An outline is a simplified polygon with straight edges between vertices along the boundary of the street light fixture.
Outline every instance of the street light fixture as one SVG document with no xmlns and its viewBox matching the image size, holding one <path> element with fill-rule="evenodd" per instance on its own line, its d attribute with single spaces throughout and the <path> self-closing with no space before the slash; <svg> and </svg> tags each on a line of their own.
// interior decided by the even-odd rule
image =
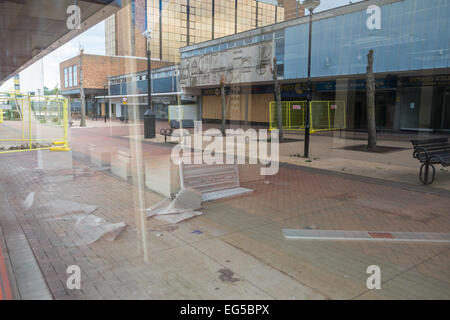
<svg viewBox="0 0 450 320">
<path fill-rule="evenodd" d="M 107 115 L 109 112 L 107 112 L 106 98 L 104 98 L 103 101 L 105 113 L 104 117 L 104 121 L 106 124 L 107 120 Z M 104 96 L 106 96 L 106 92 L 107 84 L 105 83 L 103 84 L 104 90 Z M 109 105 L 108 107 L 108 111 L 109 111 Z M 109 116 L 111 116 L 110 114 Z"/>
<path fill-rule="evenodd" d="M 312 93 L 311 70 L 311 53 L 312 31 L 312 20 L 313 12 L 320 4 L 320 0 L 304 0 L 302 4 L 305 8 L 309 10 L 310 14 L 309 25 L 309 32 L 308 55 L 308 79 L 307 77 L 308 84 L 307 105 L 306 109 L 305 130 L 304 156 L 306 158 L 310 157 L 309 156 L 310 130 L 310 107 L 312 99 Z"/>
<path fill-rule="evenodd" d="M 310 11 L 312 11 L 320 5 L 320 0 L 304 0 L 302 6 L 309 10 Z"/>
</svg>

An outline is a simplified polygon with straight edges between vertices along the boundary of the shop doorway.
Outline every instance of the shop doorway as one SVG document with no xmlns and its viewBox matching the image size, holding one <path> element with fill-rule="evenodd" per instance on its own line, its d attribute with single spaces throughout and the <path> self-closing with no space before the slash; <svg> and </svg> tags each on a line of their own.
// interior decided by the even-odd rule
<svg viewBox="0 0 450 320">
<path fill-rule="evenodd" d="M 404 89 L 403 94 L 401 101 L 401 121 L 400 130 L 419 130 L 420 108 L 421 94 L 421 90 L 416 88 L 407 88 L 409 89 Z"/>
<path fill-rule="evenodd" d="M 111 104 L 111 117 L 112 119 L 116 119 L 116 108 L 115 104 Z"/>
<path fill-rule="evenodd" d="M 446 91 L 444 94 L 443 98 L 442 113 L 441 124 L 440 129 L 444 131 L 449 131 L 450 133 L 450 91 Z"/>
</svg>

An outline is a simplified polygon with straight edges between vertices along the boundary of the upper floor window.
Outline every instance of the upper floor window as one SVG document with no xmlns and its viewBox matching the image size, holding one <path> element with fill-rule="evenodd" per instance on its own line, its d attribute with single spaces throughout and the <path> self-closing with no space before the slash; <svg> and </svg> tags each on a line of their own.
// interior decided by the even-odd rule
<svg viewBox="0 0 450 320">
<path fill-rule="evenodd" d="M 68 86 L 71 87 L 73 86 L 72 69 L 72 67 L 69 67 L 68 70 Z"/>
<path fill-rule="evenodd" d="M 77 72 L 77 65 L 74 65 L 73 68 L 73 85 L 76 86 L 78 85 Z"/>
<path fill-rule="evenodd" d="M 66 68 L 64 68 L 64 87 L 67 88 L 68 86 L 68 69 Z"/>
</svg>

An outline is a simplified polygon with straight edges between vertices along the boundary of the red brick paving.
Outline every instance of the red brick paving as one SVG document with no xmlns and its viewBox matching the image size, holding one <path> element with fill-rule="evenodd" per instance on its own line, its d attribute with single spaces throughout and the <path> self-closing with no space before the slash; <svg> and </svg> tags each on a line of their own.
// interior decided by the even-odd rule
<svg viewBox="0 0 450 320">
<path fill-rule="evenodd" d="M 7 272 L 5 260 L 3 254 L 3 250 L 1 243 L 0 244 L 0 300 L 11 300 L 12 298 L 12 294 L 9 282 L 8 272 Z"/>
<path fill-rule="evenodd" d="M 336 274 L 354 272 L 345 260 L 351 260 L 354 266 L 370 261 L 382 261 L 394 280 L 406 270 L 417 271 L 425 292 L 436 292 L 437 297 L 449 297 L 450 279 L 448 270 L 450 262 L 447 245 L 342 243 L 311 244 L 287 242 L 281 238 L 281 228 L 301 228 L 312 226 L 321 229 L 396 231 L 450 232 L 450 220 L 448 214 L 450 195 L 435 195 L 371 183 L 366 180 L 356 181 L 331 174 L 317 173 L 291 167 L 282 167 L 276 176 L 267 177 L 268 184 L 256 180 L 243 186 L 256 190 L 252 195 L 209 203 L 205 205 L 204 215 L 170 229 L 149 223 L 150 229 L 165 233 L 163 237 L 152 239 L 151 252 L 163 255 L 175 248 L 195 245 L 197 238 L 185 230 L 212 229 L 205 237 L 218 238 L 299 281 L 329 297 L 352 298 L 365 293 L 363 280 L 344 289 L 338 290 L 342 284 Z M 168 297 L 182 298 L 181 292 L 177 295 L 174 283 L 179 283 L 160 261 L 159 268 L 146 268 L 140 251 L 136 247 L 136 229 L 134 196 L 138 191 L 134 186 L 107 173 L 94 170 L 81 161 L 74 161 L 74 169 L 43 173 L 36 169 L 36 153 L 4 155 L 0 158 L 0 181 L 8 186 L 7 194 L 54 298 L 59 299 L 117 299 Z M 115 242 L 99 241 L 91 245 L 76 246 L 63 221 L 48 219 L 48 211 L 41 206 L 55 198 L 97 205 L 99 209 L 93 213 L 114 222 L 125 221 L 128 226 Z M 87 143 L 93 143 L 101 146 L 130 147 L 129 140 L 119 137 L 128 136 L 132 127 L 113 127 L 109 128 L 75 129 L 71 132 L 71 148 L 76 153 L 83 154 L 87 152 Z M 67 265 L 76 264 L 81 267 L 83 276 L 82 290 L 68 290 L 65 285 Z M 142 142 L 143 157 L 169 152 L 170 148 Z M 21 202 L 31 191 L 37 191 L 35 204 L 29 212 L 20 208 Z M 146 208 L 163 198 L 147 190 L 143 192 Z M 148 282 L 166 283 L 167 290 L 149 294 Z M 389 298 L 399 298 L 404 294 L 393 288 L 385 295 Z M 196 291 L 197 281 L 193 280 L 192 297 L 206 298 Z M 411 282 L 401 283 L 404 291 L 414 287 Z M 302 272 L 298 271 L 290 259 L 304 266 Z M 66 177 L 67 181 L 60 183 L 54 177 Z M 435 279 L 440 281 L 439 287 L 434 284 Z M 356 272 L 355 278 L 365 277 Z M 246 298 L 244 294 L 233 298 Z M 411 293 L 407 298 L 415 295 L 412 288 Z"/>
</svg>

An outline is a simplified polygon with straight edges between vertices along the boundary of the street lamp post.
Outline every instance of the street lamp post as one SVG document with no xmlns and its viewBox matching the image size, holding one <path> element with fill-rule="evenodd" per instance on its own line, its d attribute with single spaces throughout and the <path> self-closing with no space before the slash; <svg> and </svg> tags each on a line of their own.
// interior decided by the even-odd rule
<svg viewBox="0 0 450 320">
<path fill-rule="evenodd" d="M 310 107 L 312 99 L 312 92 L 311 69 L 311 60 L 312 24 L 313 12 L 315 8 L 320 5 L 320 0 L 303 0 L 303 6 L 310 11 L 309 27 L 309 31 L 308 54 L 308 64 L 307 87 L 308 85 L 307 94 L 307 101 L 305 125 L 305 134 L 304 153 L 304 157 L 307 158 L 309 157 L 310 132 Z"/>
<path fill-rule="evenodd" d="M 107 113 L 110 113 L 108 112 L 107 112 L 106 99 L 107 98 L 102 99 L 105 101 L 103 103 L 105 112 L 104 119 L 105 124 L 107 121 Z M 106 87 L 107 87 L 106 83 L 104 83 L 104 96 L 106 93 Z"/>
<path fill-rule="evenodd" d="M 41 89 L 39 88 L 37 89 L 38 93 L 38 98 L 39 114 L 39 115 L 40 120 L 39 118 L 40 121 L 42 117 L 42 113 L 41 98 Z"/>
<path fill-rule="evenodd" d="M 152 104 L 152 96 L 151 75 L 151 53 L 150 46 L 151 34 L 151 30 L 147 29 L 143 34 L 147 40 L 147 72 L 148 90 L 147 94 L 148 98 L 148 104 L 147 109 L 144 114 L 144 138 L 146 139 L 155 138 L 156 119 Z"/>
<path fill-rule="evenodd" d="M 152 90 L 151 83 L 151 52 L 150 45 L 151 35 L 151 31 L 152 30 L 148 29 L 143 33 L 144 36 L 147 40 L 147 72 L 148 92 L 148 105 L 147 109 L 153 109 L 152 106 L 152 99 L 151 94 Z"/>
</svg>

